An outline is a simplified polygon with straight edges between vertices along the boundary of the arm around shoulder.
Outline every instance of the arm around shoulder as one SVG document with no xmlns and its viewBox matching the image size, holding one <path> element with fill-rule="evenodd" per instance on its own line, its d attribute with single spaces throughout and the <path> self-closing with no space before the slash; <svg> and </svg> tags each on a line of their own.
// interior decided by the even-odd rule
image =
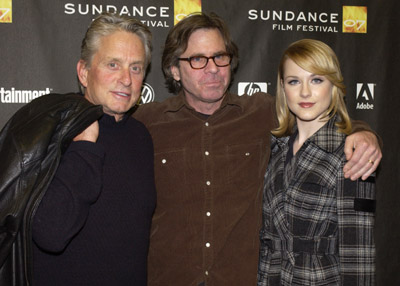
<svg viewBox="0 0 400 286">
<path fill-rule="evenodd" d="M 343 170 L 346 178 L 351 178 L 351 180 L 356 180 L 361 177 L 364 180 L 368 178 L 373 172 L 375 172 L 382 158 L 381 146 L 383 145 L 380 137 L 374 132 L 370 128 L 365 122 L 352 120 L 352 135 L 347 136 L 345 147 L 345 153 L 348 161 Z"/>
</svg>

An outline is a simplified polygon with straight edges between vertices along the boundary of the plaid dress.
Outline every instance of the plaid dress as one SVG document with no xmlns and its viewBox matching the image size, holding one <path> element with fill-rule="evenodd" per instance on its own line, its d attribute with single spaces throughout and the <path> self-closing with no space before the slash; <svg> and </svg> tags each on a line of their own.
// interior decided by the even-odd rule
<svg viewBox="0 0 400 286">
<path fill-rule="evenodd" d="M 258 277 L 258 286 L 279 285 L 375 285 L 375 250 L 373 234 L 375 203 L 375 178 L 371 177 L 366 180 L 352 181 L 344 178 L 343 169 L 345 162 L 344 145 L 345 135 L 337 132 L 334 117 L 303 144 L 299 151 L 293 156 L 293 142 L 296 134 L 290 137 L 278 138 L 273 137 L 271 158 L 265 176 L 263 200 L 263 224 L 260 233 L 260 255 Z"/>
</svg>

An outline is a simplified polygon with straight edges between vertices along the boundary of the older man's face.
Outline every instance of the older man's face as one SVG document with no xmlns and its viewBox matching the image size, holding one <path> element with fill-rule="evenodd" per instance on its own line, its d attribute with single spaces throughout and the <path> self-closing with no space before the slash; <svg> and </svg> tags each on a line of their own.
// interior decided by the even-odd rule
<svg viewBox="0 0 400 286">
<path fill-rule="evenodd" d="M 145 74 L 145 49 L 143 44 L 139 37 L 134 34 L 123 31 L 118 31 L 101 39 L 98 51 L 94 54 L 90 66 L 86 66 L 83 61 L 78 62 L 77 70 L 80 81 L 85 88 L 85 97 L 94 104 L 98 105 L 102 105 L 105 113 L 114 116 L 118 122 L 122 117 L 137 101 L 141 93 L 142 84 Z"/>
<path fill-rule="evenodd" d="M 196 111 L 207 114 L 213 114 L 220 106 L 230 82 L 231 76 L 231 69 L 230 65 L 223 67 L 217 67 L 211 58 L 203 69 L 192 69 L 188 61 L 180 61 L 179 67 L 172 66 L 171 70 L 175 80 L 180 81 L 187 101 Z M 208 57 L 226 53 L 226 48 L 222 37 L 220 33 L 217 29 L 198 29 L 190 36 L 187 49 L 179 58 L 185 58 L 202 55 Z"/>
</svg>

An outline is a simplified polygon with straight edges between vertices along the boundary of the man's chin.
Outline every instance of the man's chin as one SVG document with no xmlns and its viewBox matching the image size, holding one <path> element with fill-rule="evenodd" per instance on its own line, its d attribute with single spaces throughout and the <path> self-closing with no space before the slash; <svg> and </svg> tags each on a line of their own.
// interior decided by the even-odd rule
<svg viewBox="0 0 400 286">
<path fill-rule="evenodd" d="M 214 89 L 209 92 L 205 92 L 203 98 L 210 102 L 216 102 L 221 101 L 224 97 L 226 93 L 225 90 L 216 90 Z"/>
<path fill-rule="evenodd" d="M 104 113 L 109 115 L 112 116 L 122 117 L 126 113 L 133 107 L 133 105 L 131 106 L 127 106 L 110 109 L 107 108 L 103 108 L 103 111 Z"/>
</svg>

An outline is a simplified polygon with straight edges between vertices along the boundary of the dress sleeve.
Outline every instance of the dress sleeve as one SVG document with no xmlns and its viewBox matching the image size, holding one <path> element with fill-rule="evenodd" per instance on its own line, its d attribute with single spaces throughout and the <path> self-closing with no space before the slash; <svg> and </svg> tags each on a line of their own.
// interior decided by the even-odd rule
<svg viewBox="0 0 400 286">
<path fill-rule="evenodd" d="M 352 181 L 341 177 L 338 183 L 337 201 L 339 234 L 339 252 L 341 281 L 341 285 L 357 285 L 362 286 L 375 285 L 375 250 L 374 235 L 375 199 L 375 176 L 373 175 L 364 181 L 362 180 Z"/>
<path fill-rule="evenodd" d="M 32 228 L 33 240 L 38 246 L 44 250 L 55 253 L 63 251 L 70 241 L 82 228 L 87 218 L 90 207 L 99 197 L 102 185 L 102 174 L 104 154 L 103 148 L 98 144 L 86 141 L 72 142 L 62 157 L 60 164 L 54 177 L 40 203 L 33 218 Z"/>
</svg>

